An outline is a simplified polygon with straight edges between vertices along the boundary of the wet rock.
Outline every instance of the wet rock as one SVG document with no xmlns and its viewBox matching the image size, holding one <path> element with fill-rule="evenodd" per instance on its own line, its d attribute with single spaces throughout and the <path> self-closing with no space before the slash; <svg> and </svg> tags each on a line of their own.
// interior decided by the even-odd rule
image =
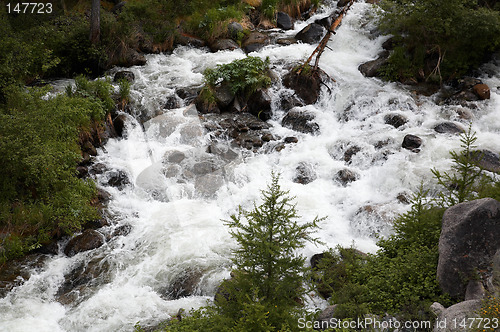
<svg viewBox="0 0 500 332">
<path fill-rule="evenodd" d="M 117 136 L 119 137 L 123 137 L 125 126 L 126 128 L 126 122 L 128 122 L 128 117 L 126 114 L 122 113 L 118 115 L 113 119 L 113 125 Z"/>
<path fill-rule="evenodd" d="M 113 231 L 112 236 L 113 237 L 124 236 L 128 235 L 131 231 L 132 230 L 132 226 L 130 224 L 126 224 L 124 225 L 119 226 Z"/>
<path fill-rule="evenodd" d="M 406 204 L 410 204 L 411 202 L 411 196 L 406 192 L 398 193 L 398 194 L 396 198 L 400 203 Z"/>
<path fill-rule="evenodd" d="M 296 137 L 291 136 L 289 137 L 285 137 L 283 141 L 288 144 L 291 143 L 298 143 L 298 138 Z"/>
<path fill-rule="evenodd" d="M 120 190 L 124 189 L 124 187 L 130 184 L 130 181 L 127 174 L 123 171 L 119 170 L 113 170 L 108 173 L 107 176 L 108 179 L 107 184 L 114 187 L 118 188 Z"/>
<path fill-rule="evenodd" d="M 193 101 L 197 96 L 199 92 L 200 88 L 194 87 L 196 88 L 181 88 L 176 90 L 175 92 L 177 96 L 184 100 L 185 105 L 187 105 Z"/>
<path fill-rule="evenodd" d="M 269 37 L 266 35 L 262 33 L 258 32 L 252 32 L 245 40 L 242 45 L 242 49 L 243 49 L 245 53 L 249 53 L 258 51 L 264 47 L 265 46 L 269 44 Z"/>
<path fill-rule="evenodd" d="M 369 61 L 360 65 L 357 69 L 366 77 L 375 77 L 379 75 L 380 71 L 381 68 L 387 63 L 389 56 L 389 52 L 387 51 L 383 51 L 383 52 L 379 54 L 377 59 Z"/>
<path fill-rule="evenodd" d="M 313 73 L 305 73 L 297 74 L 297 72 L 292 70 L 283 78 L 283 83 L 286 87 L 291 89 L 295 91 L 296 95 L 303 100 L 306 105 L 313 104 L 318 100 L 320 94 L 322 81 L 321 76 L 321 72 Z"/>
<path fill-rule="evenodd" d="M 293 29 L 293 25 L 292 21 L 290 17 L 287 13 L 281 12 L 277 12 L 276 19 L 276 23 L 278 28 L 285 30 L 288 30 Z"/>
<path fill-rule="evenodd" d="M 286 94 L 282 96 L 281 97 L 281 109 L 288 111 L 293 108 L 296 107 L 305 106 L 303 102 L 296 96 L 294 95 Z"/>
<path fill-rule="evenodd" d="M 239 46 L 234 40 L 230 39 L 220 39 L 218 40 L 217 40 L 213 43 L 210 46 L 211 51 L 214 52 L 228 50 L 233 50 L 241 48 Z"/>
<path fill-rule="evenodd" d="M 131 83 L 135 80 L 135 76 L 133 72 L 131 71 L 120 71 L 114 74 L 114 82 L 118 82 L 119 80 L 124 79 Z"/>
<path fill-rule="evenodd" d="M 134 49 L 127 49 L 124 56 L 118 64 L 119 65 L 124 67 L 141 66 L 145 65 L 147 61 L 145 57 Z"/>
<path fill-rule="evenodd" d="M 263 139 L 261 140 L 265 142 L 269 142 L 277 139 L 270 133 L 265 133 L 267 134 L 262 135 L 261 139 Z"/>
<path fill-rule="evenodd" d="M 230 85 L 228 84 L 221 84 L 215 88 L 214 95 L 215 98 L 218 105 L 221 110 L 225 108 L 230 105 L 233 100 L 235 96 L 234 92 L 232 90 Z"/>
<path fill-rule="evenodd" d="M 297 43 L 297 40 L 294 38 L 289 37 L 285 38 L 280 38 L 276 40 L 276 42 L 277 44 L 285 46 L 295 44 Z"/>
<path fill-rule="evenodd" d="M 318 24 L 322 26 L 326 29 L 329 29 L 332 23 L 333 23 L 333 19 L 332 16 L 329 16 L 325 17 L 317 20 L 316 19 L 314 23 Z"/>
<path fill-rule="evenodd" d="M 94 175 L 97 174 L 102 174 L 109 170 L 108 169 L 106 165 L 107 164 L 101 163 L 96 163 L 92 165 L 91 166 L 89 169 L 89 173 Z"/>
<path fill-rule="evenodd" d="M 434 130 L 439 133 L 452 134 L 458 135 L 459 134 L 465 133 L 465 129 L 459 125 L 456 124 L 452 122 L 446 122 L 438 124 L 434 128 Z"/>
<path fill-rule="evenodd" d="M 347 169 L 343 169 L 339 171 L 338 171 L 335 176 L 335 180 L 339 181 L 342 185 L 343 186 L 348 186 L 346 185 L 357 180 L 358 176 L 354 171 Z"/>
<path fill-rule="evenodd" d="M 168 97 L 164 103 L 163 108 L 166 109 L 170 110 L 171 109 L 175 109 L 181 107 L 181 103 L 179 99 L 176 95 L 173 95 Z"/>
<path fill-rule="evenodd" d="M 195 47 L 200 48 L 205 46 L 205 42 L 202 40 L 198 38 L 185 33 L 180 33 L 176 35 L 176 44 L 182 45 L 185 46 L 191 46 Z"/>
<path fill-rule="evenodd" d="M 409 134 L 404 137 L 402 145 L 403 148 L 414 151 L 414 150 L 419 148 L 422 144 L 422 140 L 420 137 L 413 135 Z"/>
<path fill-rule="evenodd" d="M 315 116 L 310 112 L 298 109 L 291 109 L 282 120 L 282 126 L 304 133 L 313 134 L 317 134 L 319 131 L 319 126 L 315 121 L 314 123 Z"/>
<path fill-rule="evenodd" d="M 99 232 L 94 230 L 88 229 L 81 234 L 76 236 L 69 241 L 65 247 L 64 252 L 67 256 L 71 257 L 79 253 L 97 248 L 104 244 L 104 236 Z"/>
<path fill-rule="evenodd" d="M 481 150 L 477 151 L 472 151 L 472 157 L 473 159 L 479 167 L 488 171 L 500 174 L 500 154 L 496 153 L 489 150 Z"/>
<path fill-rule="evenodd" d="M 490 90 L 487 84 L 481 83 L 482 84 L 477 84 L 473 86 L 473 92 L 478 96 L 480 100 L 483 100 L 490 99 Z"/>
<path fill-rule="evenodd" d="M 173 163 L 177 163 L 177 164 L 183 161 L 186 157 L 185 153 L 175 150 L 173 151 L 167 152 L 164 156 L 164 160 L 166 160 L 169 162 Z"/>
<path fill-rule="evenodd" d="M 441 288 L 444 292 L 449 293 L 453 298 L 464 299 L 466 288 L 468 281 L 478 279 L 478 271 L 487 269 L 492 263 L 494 255 L 500 248 L 500 202 L 490 198 L 485 198 L 456 205 L 447 209 L 443 215 L 441 235 L 439 241 L 439 258 L 437 272 L 437 277 Z"/>
<path fill-rule="evenodd" d="M 268 91 L 264 89 L 260 89 L 250 96 L 249 101 L 248 99 L 247 105 L 249 112 L 261 120 L 266 121 L 272 118 L 271 101 L 271 97 Z"/>
<path fill-rule="evenodd" d="M 302 162 L 296 167 L 295 174 L 295 175 L 293 179 L 293 182 L 303 184 L 307 184 L 313 182 L 317 177 L 316 173 L 312 165 L 308 163 Z"/>
<path fill-rule="evenodd" d="M 237 40 L 244 30 L 243 26 L 240 23 L 232 21 L 234 22 L 230 22 L 227 27 L 228 33 L 230 35 L 232 39 Z"/>
<path fill-rule="evenodd" d="M 102 257 L 96 257 L 87 262 L 81 262 L 72 270 L 64 276 L 64 281 L 58 290 L 56 294 L 58 302 L 67 305 L 71 304 L 80 299 L 86 294 L 88 294 L 92 287 L 107 281 L 109 280 L 107 274 L 111 265 Z"/>
<path fill-rule="evenodd" d="M 408 122 L 408 119 L 404 116 L 400 114 L 394 113 L 390 114 L 388 114 L 384 116 L 384 120 L 386 124 L 392 125 L 393 127 L 398 128 Z"/>
<path fill-rule="evenodd" d="M 31 254 L 19 259 L 9 261 L 8 264 L 4 264 L 0 265 L 0 298 L 5 297 L 13 288 L 21 285 L 30 278 L 33 269 L 40 268 L 46 260 L 47 256 L 43 254 L 38 253 L 36 254 Z"/>
<path fill-rule="evenodd" d="M 224 160 L 229 162 L 230 161 L 234 160 L 239 157 L 239 154 L 233 150 L 226 144 L 221 144 L 213 143 L 211 144 L 210 144 L 207 150 L 208 153 L 214 154 L 220 157 Z"/>
<path fill-rule="evenodd" d="M 347 5 L 350 1 L 351 0 L 340 0 L 337 2 L 337 6 L 339 7 L 343 7 Z"/>
<path fill-rule="evenodd" d="M 383 42 L 382 47 L 385 50 L 389 51 L 394 49 L 394 38 L 392 37 Z"/>
<path fill-rule="evenodd" d="M 325 29 L 320 25 L 316 23 L 311 23 L 295 35 L 295 40 L 296 39 L 303 42 L 303 43 L 314 44 L 319 42 L 323 36 L 325 32 Z"/>
<path fill-rule="evenodd" d="M 168 285 L 163 293 L 168 296 L 166 298 L 173 300 L 189 296 L 195 294 L 196 289 L 203 275 L 203 271 L 196 269 L 189 269 L 184 271 L 174 278 L 174 280 Z"/>
<path fill-rule="evenodd" d="M 224 178 L 221 171 L 214 173 L 206 174 L 195 179 L 195 189 L 198 194 L 205 198 L 209 198 L 213 197 L 217 192 L 224 184 Z"/>
<path fill-rule="evenodd" d="M 202 162 L 195 163 L 192 168 L 191 170 L 194 174 L 195 175 L 203 175 L 205 174 L 214 172 L 217 168 L 214 162 L 212 161 L 200 161 Z"/>
</svg>

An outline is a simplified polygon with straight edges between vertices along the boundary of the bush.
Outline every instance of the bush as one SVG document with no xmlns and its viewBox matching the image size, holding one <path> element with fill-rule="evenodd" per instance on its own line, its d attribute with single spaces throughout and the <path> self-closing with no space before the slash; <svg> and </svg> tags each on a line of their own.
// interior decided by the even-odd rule
<svg viewBox="0 0 500 332">
<path fill-rule="evenodd" d="M 466 0 L 453 0 L 444 2 L 437 0 L 384 0 L 379 3 L 381 8 L 379 24 L 383 30 L 395 36 L 396 44 L 404 49 L 404 54 L 396 50 L 391 57 L 388 65 L 394 67 L 389 70 L 391 77 L 399 76 L 401 80 L 409 77 L 417 78 L 423 73 L 426 79 L 440 78 L 448 79 L 461 76 L 469 69 L 479 65 L 488 53 L 498 49 L 500 45 L 500 12 L 483 7 L 478 7 L 477 2 Z M 412 64 L 409 68 L 404 66 L 408 63 Z"/>
<path fill-rule="evenodd" d="M 258 89 L 269 86 L 271 82 L 271 79 L 269 75 L 269 66 L 270 62 L 268 58 L 264 60 L 257 57 L 247 57 L 242 59 L 234 61 L 228 64 L 220 65 L 213 69 L 209 68 L 205 70 L 204 75 L 205 84 L 208 89 L 212 89 L 217 86 L 225 84 L 229 85 L 233 94 L 239 94 L 248 97 Z"/>
<path fill-rule="evenodd" d="M 13 87 L 7 92 L 7 103 L 0 111 L 0 153 L 4 156 L 0 162 L 0 234 L 5 234 L 0 243 L 0 263 L 8 259 L 17 257 L 64 234 L 70 234 L 79 230 L 85 222 L 98 218 L 97 210 L 90 203 L 97 193 L 93 182 L 77 178 L 76 173 L 76 165 L 81 159 L 81 151 L 78 144 L 79 136 L 82 132 L 89 131 L 93 121 L 102 121 L 109 106 L 104 99 L 108 90 L 105 82 L 90 83 L 78 78 L 79 88 L 72 96 L 61 95 L 48 99 L 42 97 L 47 93 L 46 89 L 31 88 L 26 91 Z"/>
</svg>

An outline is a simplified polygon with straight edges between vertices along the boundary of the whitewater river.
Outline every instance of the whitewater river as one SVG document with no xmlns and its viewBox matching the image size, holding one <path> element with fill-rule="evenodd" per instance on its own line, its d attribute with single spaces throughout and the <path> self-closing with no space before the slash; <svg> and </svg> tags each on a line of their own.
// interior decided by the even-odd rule
<svg viewBox="0 0 500 332">
<path fill-rule="evenodd" d="M 143 126 L 130 116 L 123 139 L 111 139 L 99 152 L 96 162 L 105 164 L 109 170 L 121 170 L 127 174 L 132 183 L 121 190 L 111 187 L 105 188 L 114 196 L 109 204 L 110 224 L 102 232 L 109 235 L 116 229 L 130 228 L 128 235 L 111 237 L 101 248 L 68 257 L 62 252 L 45 260 L 24 283 L 0 299 L 0 331 L 131 331 L 138 320 L 146 327 L 176 315 L 179 309 L 200 307 L 212 298 L 219 283 L 229 276 L 231 251 L 236 245 L 223 221 L 236 211 L 238 204 L 249 209 L 271 179 L 271 171 L 281 172 L 281 185 L 296 197 L 297 209 L 305 222 L 317 216 L 326 216 L 317 235 L 326 245 L 307 245 L 301 253 L 309 258 L 329 247 L 354 245 L 364 252 L 376 252 L 376 236 L 390 234 L 392 218 L 408 209 L 408 205 L 397 199 L 400 194 L 410 194 L 422 183 L 429 188 L 434 188 L 431 168 L 446 170 L 450 165 L 449 151 L 460 147 L 459 136 L 434 132 L 434 126 L 444 121 L 453 121 L 467 128 L 469 122 L 458 117 L 461 106 L 437 106 L 432 97 L 417 96 L 409 87 L 365 77 L 357 70 L 360 64 L 376 57 L 388 37 L 371 35 L 374 25 L 370 21 L 373 5 L 357 2 L 351 9 L 321 58 L 320 67 L 336 81 L 323 88 L 319 102 L 303 108 L 315 115 L 321 131 L 318 135 L 303 134 L 280 126 L 284 113 L 280 108 L 279 96 L 285 92 L 279 81 L 271 88 L 274 116 L 269 122 L 274 135 L 279 137 L 296 136 L 299 143 L 289 144 L 280 152 L 256 153 L 234 149 L 239 155 L 230 161 L 218 161 L 219 169 L 212 177 L 190 181 L 188 175 L 183 178 L 161 176 L 166 159 L 180 153 L 184 155 L 180 170 L 173 165 L 172 172 L 180 172 L 207 157 L 206 150 L 210 139 L 192 106 L 162 111 L 165 101 L 176 89 L 201 86 L 203 69 L 246 57 L 242 51 L 226 51 L 215 53 L 188 47 L 179 47 L 170 55 L 147 55 L 147 66 L 130 68 L 136 76 L 131 92 L 134 108 L 144 113 L 165 115 Z M 500 69 L 491 63 L 481 78 L 491 89 L 491 100 L 472 103 L 476 107 L 465 110 L 472 116 L 472 129 L 477 132 L 479 148 L 500 152 Z M 315 45 L 295 44 L 287 46 L 272 45 L 249 55 L 270 59 L 272 70 L 280 77 L 291 64 L 305 60 L 314 49 Z M 68 273 L 82 267 L 96 270 L 91 279 L 62 299 L 59 291 Z M 194 280 L 193 295 L 176 299 L 171 294 L 172 285 L 187 278 Z M 307 163 L 317 178 L 307 185 L 293 182 L 299 163 Z M 418 154 L 400 147 L 406 134 L 418 135 L 424 141 Z M 325 8 L 306 22 L 296 22 L 294 31 L 276 32 L 284 37 L 294 35 L 309 23 L 328 14 L 332 8 Z M 335 173 L 346 168 L 357 174 L 357 180 L 344 186 L 335 179 Z M 384 116 L 392 113 L 404 115 L 409 121 L 397 129 L 385 123 Z M 348 163 L 344 159 L 344 153 L 352 146 L 360 148 Z M 325 306 L 325 302 L 311 296 L 307 303 L 310 308 Z M 98 183 L 106 183 L 109 171 L 97 176 Z"/>
</svg>

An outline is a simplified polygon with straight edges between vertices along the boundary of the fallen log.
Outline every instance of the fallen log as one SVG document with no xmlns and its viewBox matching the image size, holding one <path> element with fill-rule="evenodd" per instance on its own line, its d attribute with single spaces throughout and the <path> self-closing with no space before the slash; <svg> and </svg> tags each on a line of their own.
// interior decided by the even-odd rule
<svg viewBox="0 0 500 332">
<path fill-rule="evenodd" d="M 296 73 L 300 75 L 302 71 L 312 60 L 315 54 L 317 53 L 315 61 L 313 68 L 313 72 L 317 70 L 319 62 L 320 57 L 324 51 L 330 38 L 332 34 L 335 34 L 335 30 L 340 24 L 342 20 L 346 13 L 355 1 L 356 0 L 350 0 L 349 3 L 344 6 L 337 17 L 333 22 L 327 32 L 311 55 L 299 69 Z"/>
</svg>

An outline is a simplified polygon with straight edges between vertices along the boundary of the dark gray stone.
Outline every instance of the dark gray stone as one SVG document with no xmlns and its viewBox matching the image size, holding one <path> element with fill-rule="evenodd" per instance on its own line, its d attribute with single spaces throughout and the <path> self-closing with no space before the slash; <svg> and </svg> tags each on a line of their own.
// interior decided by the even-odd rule
<svg viewBox="0 0 500 332">
<path fill-rule="evenodd" d="M 290 17 L 287 13 L 282 12 L 278 12 L 276 18 L 277 27 L 284 30 L 288 30 L 293 29 L 293 25 L 292 21 Z"/>
<path fill-rule="evenodd" d="M 233 50 L 241 48 L 239 46 L 234 40 L 230 39 L 219 39 L 210 45 L 210 49 L 214 52 L 228 50 Z"/>
<path fill-rule="evenodd" d="M 319 42 L 323 36 L 325 32 L 325 29 L 320 25 L 316 23 L 311 23 L 303 29 L 298 33 L 296 34 L 295 39 L 296 39 L 303 42 L 303 43 L 314 44 Z"/>
<path fill-rule="evenodd" d="M 465 129 L 462 127 L 452 122 L 446 122 L 438 124 L 434 128 L 434 130 L 439 133 L 454 134 L 460 134 L 465 133 Z"/>
<path fill-rule="evenodd" d="M 114 74 L 114 82 L 118 82 L 119 80 L 124 79 L 131 83 L 135 80 L 135 76 L 133 72 L 131 71 L 120 71 Z"/>
<path fill-rule="evenodd" d="M 392 113 L 384 116 L 384 120 L 386 124 L 392 125 L 393 127 L 398 128 L 408 122 L 408 119 L 404 116 L 400 114 L 396 113 Z"/>
<path fill-rule="evenodd" d="M 409 134 L 405 136 L 403 140 L 402 147 L 409 150 L 413 150 L 412 151 L 419 148 L 420 147 L 422 143 L 422 139 L 420 137 L 413 135 Z"/>
<path fill-rule="evenodd" d="M 293 177 L 293 182 L 303 184 L 307 184 L 313 182 L 317 177 L 316 173 L 312 165 L 308 163 L 302 162 L 296 167 L 295 174 L 296 172 L 294 179 Z"/>
<path fill-rule="evenodd" d="M 482 168 L 491 172 L 500 173 L 500 157 L 498 153 L 493 152 L 489 150 L 481 150 L 472 152 L 473 158 L 478 166 Z"/>
<path fill-rule="evenodd" d="M 303 110 L 297 109 L 291 109 L 282 120 L 282 126 L 304 133 L 313 134 L 317 134 L 319 131 L 319 125 L 313 121 L 315 118 L 313 114 L 309 112 Z"/>
<path fill-rule="evenodd" d="M 65 247 L 64 252 L 67 256 L 71 257 L 79 253 L 97 248 L 103 245 L 105 241 L 104 236 L 96 230 L 87 229 L 82 234 L 78 235 L 70 240 Z"/>
<path fill-rule="evenodd" d="M 347 184 L 357 180 L 358 176 L 354 171 L 347 169 L 343 169 L 339 171 L 338 171 L 335 177 L 336 180 L 340 182 L 343 186 L 347 186 Z"/>
<path fill-rule="evenodd" d="M 389 55 L 389 51 L 382 51 L 384 52 L 380 53 L 377 59 L 369 61 L 360 65 L 357 69 L 366 77 L 374 77 L 378 76 L 381 68 L 387 63 Z"/>
</svg>

